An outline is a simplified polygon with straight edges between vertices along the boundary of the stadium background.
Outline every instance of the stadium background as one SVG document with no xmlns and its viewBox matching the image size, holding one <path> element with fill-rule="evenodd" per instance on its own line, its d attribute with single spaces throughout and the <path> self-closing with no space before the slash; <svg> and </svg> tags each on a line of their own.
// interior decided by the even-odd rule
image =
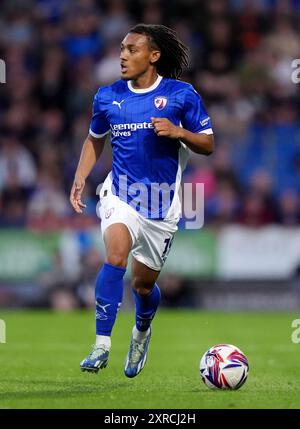
<svg viewBox="0 0 300 429">
<path fill-rule="evenodd" d="M 67 309 L 93 306 L 94 279 L 104 257 L 98 218 L 95 213 L 97 201 L 96 188 L 105 178 L 111 163 L 109 145 L 90 177 L 84 198 L 88 206 L 84 216 L 78 216 L 72 211 L 68 198 L 81 147 L 88 130 L 93 95 L 99 86 L 107 84 L 119 77 L 119 42 L 135 22 L 163 23 L 172 27 L 190 48 L 191 62 L 182 79 L 194 84 L 204 99 L 212 119 L 216 143 L 216 152 L 209 158 L 193 154 L 184 175 L 184 182 L 202 182 L 205 186 L 205 227 L 198 231 L 179 231 L 160 281 L 165 305 L 210 308 L 277 308 L 298 309 L 300 304 L 299 274 L 300 260 L 300 155 L 299 86 L 292 82 L 292 60 L 300 57 L 299 21 L 300 1 L 267 0 L 249 1 L 99 1 L 14 0 L 1 2 L 0 37 L 0 53 L 6 64 L 7 83 L 0 85 L 0 307 L 50 307 Z"/>
<path fill-rule="evenodd" d="M 2 0 L 0 6 L 0 57 L 6 61 L 6 84 L 0 84 L 0 318 L 5 320 L 11 336 L 1 350 L 13 364 L 11 375 L 2 386 L 8 406 L 17 398 L 22 406 L 42 403 L 44 396 L 37 394 L 27 401 L 20 393 L 24 386 L 14 378 L 13 368 L 25 368 L 21 378 L 27 381 L 29 343 L 42 368 L 50 350 L 46 335 L 62 345 L 53 360 L 61 353 L 61 365 L 68 357 L 68 349 L 62 349 L 67 329 L 73 346 L 78 340 L 72 330 L 78 330 L 81 347 L 77 354 L 82 358 L 93 335 L 93 324 L 87 336 L 84 330 L 87 322 L 91 324 L 94 301 L 94 280 L 104 257 L 99 220 L 95 213 L 97 198 L 95 191 L 110 169 L 111 158 L 108 145 L 87 183 L 84 199 L 88 206 L 83 216 L 75 215 L 69 203 L 69 193 L 82 144 L 88 131 L 93 96 L 98 87 L 119 78 L 119 44 L 130 27 L 138 22 L 164 24 L 172 27 L 190 48 L 191 62 L 182 79 L 192 83 L 202 96 L 212 120 L 216 144 L 215 153 L 208 158 L 193 154 L 184 175 L 184 182 L 205 183 L 205 225 L 201 230 L 187 231 L 181 228 L 176 237 L 167 263 L 160 277 L 163 307 L 199 309 L 202 329 L 198 336 L 203 345 L 190 345 L 191 356 L 197 356 L 215 341 L 224 341 L 222 326 L 245 326 L 240 334 L 232 337 L 243 349 L 246 345 L 253 361 L 259 344 L 287 359 L 281 348 L 286 347 L 290 353 L 290 372 L 292 387 L 296 390 L 295 346 L 290 342 L 291 323 L 300 307 L 300 85 L 292 82 L 292 61 L 300 56 L 300 0 L 183 0 L 158 1 L 44 0 Z M 48 399 L 59 404 L 61 390 L 75 392 L 70 380 L 51 386 L 50 374 L 57 376 L 54 362 L 48 368 Z M 230 313 L 222 319 L 223 310 L 263 310 L 254 324 L 251 313 L 244 320 Z M 127 327 L 126 310 L 133 309 L 128 276 L 123 309 L 119 317 Z M 260 379 L 258 402 L 240 403 L 250 407 L 260 406 L 270 399 Z M 6 311 L 21 308 L 62 310 L 53 319 L 50 312 L 38 313 Z M 36 341 L 36 330 L 40 322 L 45 354 L 42 360 Z M 276 314 L 267 318 L 270 310 L 293 311 L 294 316 Z M 25 361 L 12 361 L 10 352 L 17 360 L 18 341 Z M 278 406 L 288 406 L 287 401 L 290 385 L 281 398 Z M 162 319 L 166 327 L 175 313 L 162 313 Z M 197 330 L 191 320 L 190 331 L 181 331 L 181 339 Z M 172 339 L 162 328 L 161 341 L 170 344 Z M 71 323 L 63 316 L 82 309 Z M 220 396 L 207 406 L 221 406 Z M 264 329 L 270 335 L 271 347 L 263 336 Z M 256 368 L 265 369 L 262 354 Z M 182 399 L 176 406 L 195 404 Z M 274 357 L 269 362 L 270 369 L 275 370 Z M 50 325 L 57 330 L 51 338 Z M 10 397 L 4 392 L 13 386 Z M 174 381 L 182 387 L 180 378 Z M 231 400 L 223 406 L 233 406 Z M 280 342 L 274 334 L 282 335 Z M 29 377 L 37 377 L 33 370 Z M 74 378 L 67 367 L 66 373 Z"/>
</svg>

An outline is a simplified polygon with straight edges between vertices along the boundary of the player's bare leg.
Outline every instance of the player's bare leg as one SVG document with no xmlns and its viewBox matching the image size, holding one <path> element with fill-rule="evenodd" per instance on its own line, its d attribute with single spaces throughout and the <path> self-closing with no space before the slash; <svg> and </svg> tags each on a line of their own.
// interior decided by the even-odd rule
<svg viewBox="0 0 300 429">
<path fill-rule="evenodd" d="M 153 270 L 133 257 L 132 260 L 132 280 L 131 284 L 132 288 L 136 291 L 141 295 L 146 295 L 150 293 L 153 288 L 158 277 L 160 273 L 160 271 Z"/>
<path fill-rule="evenodd" d="M 132 246 L 132 240 L 128 229 L 126 225 L 122 223 L 117 223 L 109 226 L 106 230 L 104 234 L 104 239 L 106 250 L 106 262 L 112 265 L 121 267 L 126 269 L 128 258 L 129 253 Z"/>
<path fill-rule="evenodd" d="M 136 318 L 136 322 L 133 328 L 129 351 L 127 357 L 125 365 L 125 375 L 131 378 L 136 376 L 143 368 L 146 362 L 151 334 L 151 322 L 155 315 L 160 299 L 160 291 L 158 287 L 155 283 L 158 277 L 160 272 L 152 269 L 143 264 L 133 257 L 132 268 L 132 287 L 135 296 Z"/>
<path fill-rule="evenodd" d="M 128 229 L 125 224 L 118 223 L 108 226 L 104 234 L 104 239 L 106 250 L 106 261 L 101 270 L 98 276 L 96 284 L 96 342 L 90 354 L 80 364 L 81 370 L 96 373 L 101 369 L 107 367 L 111 343 L 111 332 L 122 300 L 123 290 L 123 278 L 126 270 L 128 255 L 132 245 L 131 237 Z"/>
</svg>

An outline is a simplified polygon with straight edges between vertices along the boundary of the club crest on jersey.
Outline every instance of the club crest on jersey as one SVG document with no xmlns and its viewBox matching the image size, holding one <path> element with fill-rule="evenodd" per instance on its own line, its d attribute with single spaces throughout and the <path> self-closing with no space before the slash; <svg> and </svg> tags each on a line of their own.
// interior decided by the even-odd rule
<svg viewBox="0 0 300 429">
<path fill-rule="evenodd" d="M 158 96 L 160 97 L 155 97 L 154 102 L 155 107 L 159 110 L 160 110 L 164 109 L 167 104 L 167 98 L 163 96 Z"/>
</svg>

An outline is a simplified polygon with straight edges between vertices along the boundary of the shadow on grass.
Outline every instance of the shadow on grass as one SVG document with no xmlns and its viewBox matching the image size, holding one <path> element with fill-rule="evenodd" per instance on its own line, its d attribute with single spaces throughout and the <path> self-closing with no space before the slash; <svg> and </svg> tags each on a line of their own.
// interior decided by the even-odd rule
<svg viewBox="0 0 300 429">
<path fill-rule="evenodd" d="M 101 403 L 105 398 L 105 407 L 107 407 L 107 402 L 111 395 L 122 395 L 125 402 L 126 400 L 126 394 L 137 391 L 137 385 L 128 380 L 120 381 L 111 380 L 110 378 L 101 379 L 101 375 L 85 374 L 85 380 L 80 380 L 76 378 L 69 380 L 52 380 L 48 378 L 31 379 L 11 378 L 2 379 L 0 387 L 0 404 L 4 402 L 9 405 L 11 401 L 32 401 L 33 408 L 35 400 L 48 400 L 47 406 L 51 407 L 51 400 L 59 400 L 63 401 L 67 399 L 77 400 L 81 405 L 85 407 L 88 401 L 93 398 L 93 404 L 96 396 L 99 395 L 99 408 L 101 407 Z M 192 385 L 190 389 L 182 389 L 181 394 L 199 395 L 199 399 L 204 397 L 213 399 L 220 395 L 224 398 L 223 394 L 226 394 L 228 399 L 236 397 L 237 392 L 241 393 L 241 390 L 236 391 L 214 390 L 208 389 L 205 385 L 199 384 L 199 388 Z M 149 394 L 149 386 L 145 384 L 145 389 Z M 172 394 L 167 387 L 165 394 Z M 230 403 L 227 407 L 234 408 L 234 404 Z M 153 395 L 157 393 L 156 387 L 153 392 Z M 143 389 L 141 384 L 138 389 Z M 243 391 L 242 396 L 245 396 Z"/>
<path fill-rule="evenodd" d="M 22 383 L 20 379 L 2 379 L 1 384 L 3 385 L 5 382 L 9 384 L 16 383 L 15 386 L 16 391 L 11 389 L 4 392 L 2 386 L 2 392 L 0 392 L 0 402 L 3 400 L 15 399 L 44 398 L 67 398 L 75 397 L 79 394 L 85 395 L 87 394 L 112 393 L 120 389 L 131 390 L 132 386 L 125 382 L 111 382 L 107 379 L 102 385 L 99 379 L 99 384 L 95 385 L 88 384 L 88 381 L 84 383 L 76 380 L 72 381 L 49 381 L 49 379 L 29 380 L 24 383 Z M 92 377 L 96 375 L 89 375 Z"/>
</svg>

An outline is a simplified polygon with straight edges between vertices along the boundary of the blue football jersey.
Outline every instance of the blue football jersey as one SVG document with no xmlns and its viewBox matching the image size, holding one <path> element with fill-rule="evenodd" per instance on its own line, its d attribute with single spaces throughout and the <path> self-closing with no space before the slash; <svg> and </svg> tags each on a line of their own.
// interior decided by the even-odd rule
<svg viewBox="0 0 300 429">
<path fill-rule="evenodd" d="M 169 119 L 174 125 L 180 126 L 194 133 L 201 133 L 212 134 L 211 122 L 201 98 L 192 85 L 184 82 L 159 76 L 155 83 L 147 89 L 134 89 L 130 81 L 120 80 L 109 86 L 101 87 L 95 95 L 93 107 L 93 114 L 90 126 L 90 134 L 94 137 L 99 138 L 109 133 L 111 134 L 112 155 L 112 192 L 122 200 L 134 207 L 142 215 L 148 218 L 157 219 L 179 218 L 181 209 L 178 195 L 181 181 L 181 176 L 186 164 L 189 150 L 183 143 L 178 140 L 157 136 L 151 121 L 151 117 L 161 117 Z"/>
</svg>

